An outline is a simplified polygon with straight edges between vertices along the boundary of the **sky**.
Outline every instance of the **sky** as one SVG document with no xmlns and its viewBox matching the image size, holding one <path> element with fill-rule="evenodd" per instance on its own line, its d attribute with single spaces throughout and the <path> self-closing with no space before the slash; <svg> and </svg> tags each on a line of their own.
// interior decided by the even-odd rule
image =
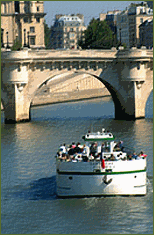
<svg viewBox="0 0 155 235">
<path fill-rule="evenodd" d="M 75 14 L 79 13 L 84 15 L 85 26 L 86 25 L 88 25 L 91 19 L 94 18 L 96 19 L 99 18 L 100 13 L 107 13 L 107 11 L 114 10 L 123 10 L 127 7 L 132 3 L 142 2 L 142 0 L 140 1 L 44 1 L 44 11 L 47 15 L 45 17 L 46 22 L 50 28 L 51 25 L 52 27 L 55 17 L 56 14 Z"/>
</svg>

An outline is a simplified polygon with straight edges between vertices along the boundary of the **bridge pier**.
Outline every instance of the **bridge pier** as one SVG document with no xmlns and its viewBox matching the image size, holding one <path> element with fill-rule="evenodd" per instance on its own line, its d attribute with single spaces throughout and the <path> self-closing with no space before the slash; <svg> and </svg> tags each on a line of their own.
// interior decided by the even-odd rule
<svg viewBox="0 0 155 235">
<path fill-rule="evenodd" d="M 8 51 L 10 52 L 4 52 L 4 56 L 6 59 L 5 63 L 2 62 L 1 67 L 1 78 L 2 76 L 1 85 L 1 97 L 4 109 L 5 121 L 5 123 L 14 123 L 21 122 L 30 121 L 29 108 L 30 106 L 29 95 L 26 88 L 28 83 L 28 63 L 25 59 L 25 61 L 21 60 L 21 58 L 27 59 L 28 51 L 22 51 L 14 52 Z"/>
<path fill-rule="evenodd" d="M 146 96 L 144 99 L 144 96 L 142 94 L 143 89 L 142 88 L 143 83 L 132 81 L 134 82 L 126 82 L 129 84 L 125 84 L 128 88 L 128 94 L 122 92 L 121 94 L 118 92 L 116 92 L 114 101 L 115 107 L 115 119 L 118 120 L 134 120 L 138 119 L 145 118 L 145 114 Z"/>
<path fill-rule="evenodd" d="M 30 103 L 26 98 L 23 92 L 24 84 L 18 84 L 14 83 L 16 84 L 8 84 L 4 87 L 3 85 L 3 91 L 6 90 L 5 97 L 3 100 L 4 111 L 5 117 L 5 122 L 6 124 L 10 124 L 20 122 L 25 122 L 30 121 L 30 112 L 29 114 L 30 107 Z"/>
</svg>

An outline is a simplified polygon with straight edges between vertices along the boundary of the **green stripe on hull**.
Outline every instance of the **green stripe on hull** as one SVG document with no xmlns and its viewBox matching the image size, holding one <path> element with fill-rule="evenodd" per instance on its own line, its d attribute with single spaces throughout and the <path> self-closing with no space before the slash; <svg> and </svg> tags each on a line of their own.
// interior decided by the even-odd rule
<svg viewBox="0 0 155 235">
<path fill-rule="evenodd" d="M 110 141 L 113 141 L 115 139 L 113 138 L 98 138 L 86 139 L 86 138 L 83 140 L 88 141 L 108 141 L 106 140 Z"/>
<path fill-rule="evenodd" d="M 69 172 L 61 171 L 57 170 L 58 175 L 59 174 L 68 175 L 113 175 L 128 174 L 135 173 L 146 172 L 146 169 L 142 170 L 131 171 L 117 172 Z"/>
</svg>

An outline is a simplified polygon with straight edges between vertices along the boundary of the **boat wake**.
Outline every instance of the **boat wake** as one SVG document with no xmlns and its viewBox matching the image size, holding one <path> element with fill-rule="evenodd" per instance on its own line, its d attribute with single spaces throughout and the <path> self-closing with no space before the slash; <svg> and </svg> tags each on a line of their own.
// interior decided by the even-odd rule
<svg viewBox="0 0 155 235">
<path fill-rule="evenodd" d="M 153 193 L 153 178 L 151 177 L 147 177 L 147 189 L 148 193 Z"/>
</svg>

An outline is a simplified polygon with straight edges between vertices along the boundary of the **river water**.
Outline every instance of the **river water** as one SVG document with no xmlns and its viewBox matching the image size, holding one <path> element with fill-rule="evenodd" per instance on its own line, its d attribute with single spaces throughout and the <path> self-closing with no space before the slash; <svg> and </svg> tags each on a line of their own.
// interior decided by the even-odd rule
<svg viewBox="0 0 155 235">
<path fill-rule="evenodd" d="M 114 120 L 114 108 L 112 100 L 108 97 L 99 99 L 72 103 L 58 104 L 39 107 L 31 109 L 32 121 L 28 123 L 13 124 L 5 125 L 3 112 L 1 118 L 1 233 L 4 234 L 149 234 L 153 233 L 153 93 L 147 102 L 146 111 L 146 118 L 134 121 L 122 121 Z M 95 131 L 100 131 L 103 127 L 111 131 L 116 136 L 116 140 L 124 140 L 124 146 L 134 149 L 138 152 L 142 150 L 148 155 L 147 162 L 148 187 L 146 196 L 132 197 L 94 197 L 88 198 L 58 199 L 55 194 L 55 156 L 58 146 L 64 143 L 69 144 L 73 141 L 83 143 L 81 138 L 91 127 Z"/>
</svg>

